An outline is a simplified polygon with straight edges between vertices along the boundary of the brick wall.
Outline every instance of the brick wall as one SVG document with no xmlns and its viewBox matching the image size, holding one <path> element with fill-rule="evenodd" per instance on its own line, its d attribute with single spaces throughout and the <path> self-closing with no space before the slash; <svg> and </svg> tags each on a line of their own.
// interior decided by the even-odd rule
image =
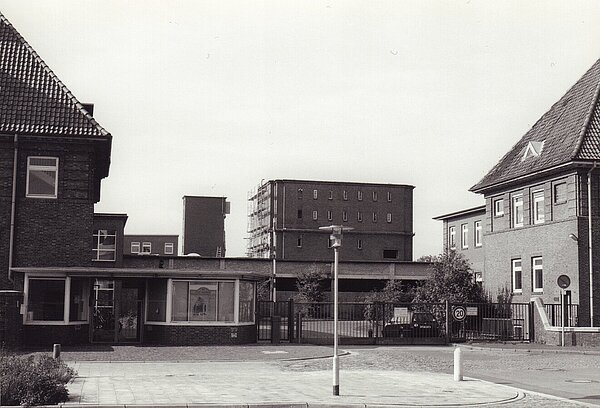
<svg viewBox="0 0 600 408">
<path fill-rule="evenodd" d="M 26 347 L 50 347 L 54 344 L 69 345 L 78 345 L 89 344 L 89 324 L 84 324 L 80 325 L 23 325 L 23 342 Z"/>
<path fill-rule="evenodd" d="M 20 347 L 22 339 L 22 316 L 20 313 L 20 306 L 22 303 L 22 293 L 17 291 L 8 291 L 0 290 L 0 348 L 15 349 Z"/>
<path fill-rule="evenodd" d="M 231 345 L 256 343 L 257 340 L 256 325 L 238 326 L 196 326 L 152 325 L 145 325 L 144 330 L 144 343 L 150 344 L 182 346 L 195 345 Z"/>
</svg>

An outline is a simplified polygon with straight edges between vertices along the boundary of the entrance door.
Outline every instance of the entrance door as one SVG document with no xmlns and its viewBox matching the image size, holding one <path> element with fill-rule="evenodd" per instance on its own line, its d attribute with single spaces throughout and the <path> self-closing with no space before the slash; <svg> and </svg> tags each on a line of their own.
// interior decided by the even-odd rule
<svg viewBox="0 0 600 408">
<path fill-rule="evenodd" d="M 96 279 L 93 286 L 92 303 L 92 314 L 93 320 L 91 338 L 92 343 L 136 343 L 141 341 L 141 324 L 142 308 L 144 295 L 143 282 L 126 279 L 118 280 Z"/>
<path fill-rule="evenodd" d="M 96 279 L 93 286 L 92 303 L 92 318 L 93 322 L 92 326 L 91 341 L 94 343 L 111 343 L 115 341 L 115 280 L 110 280 Z"/>
</svg>

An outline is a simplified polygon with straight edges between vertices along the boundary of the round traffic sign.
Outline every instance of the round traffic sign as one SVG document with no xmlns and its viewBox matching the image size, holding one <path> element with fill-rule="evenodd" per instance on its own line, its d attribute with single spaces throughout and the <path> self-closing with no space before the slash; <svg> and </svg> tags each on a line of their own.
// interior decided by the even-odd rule
<svg viewBox="0 0 600 408">
<path fill-rule="evenodd" d="M 560 288 L 565 289 L 569 287 L 571 282 L 570 283 L 570 278 L 566 275 L 560 275 L 557 279 L 557 283 Z"/>
<path fill-rule="evenodd" d="M 457 321 L 462 321 L 465 319 L 466 315 L 466 309 L 462 306 L 457 306 L 453 308 L 452 312 L 453 318 Z"/>
</svg>

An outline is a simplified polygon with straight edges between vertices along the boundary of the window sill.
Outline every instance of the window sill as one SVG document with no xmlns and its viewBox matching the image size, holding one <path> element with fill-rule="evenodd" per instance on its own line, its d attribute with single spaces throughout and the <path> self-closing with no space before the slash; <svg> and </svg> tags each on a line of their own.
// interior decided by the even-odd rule
<svg viewBox="0 0 600 408">
<path fill-rule="evenodd" d="M 255 325 L 255 322 L 237 322 L 239 323 L 231 322 L 178 322 L 180 321 L 174 322 L 161 322 L 147 321 L 143 324 L 147 325 L 168 326 L 187 326 L 191 327 L 204 326 L 242 326 Z"/>
<path fill-rule="evenodd" d="M 59 197 L 55 196 L 51 196 L 33 195 L 26 195 L 26 198 L 43 199 L 56 199 Z"/>
<path fill-rule="evenodd" d="M 29 325 L 33 326 L 40 325 L 63 326 L 85 325 L 90 323 L 86 321 L 82 321 L 70 322 L 66 323 L 63 321 L 28 321 L 23 323 L 23 325 Z"/>
</svg>

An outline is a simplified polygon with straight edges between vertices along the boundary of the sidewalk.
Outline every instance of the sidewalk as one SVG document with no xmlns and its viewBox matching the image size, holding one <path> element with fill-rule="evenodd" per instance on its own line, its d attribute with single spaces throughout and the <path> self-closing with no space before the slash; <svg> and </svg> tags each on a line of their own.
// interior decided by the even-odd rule
<svg viewBox="0 0 600 408">
<path fill-rule="evenodd" d="M 364 370 L 340 371 L 340 397 L 332 396 L 332 371 L 291 372 L 281 370 L 276 362 L 203 362 L 180 363 L 130 362 L 77 362 L 69 364 L 78 371 L 79 375 L 69 386 L 71 400 L 65 406 L 82 404 L 119 406 L 128 405 L 154 405 L 161 404 L 178 405 L 195 404 L 236 405 L 287 406 L 291 404 L 303 406 L 343 405 L 380 406 L 384 405 L 437 406 L 478 405 L 514 401 L 524 397 L 517 389 L 478 380 L 455 382 L 451 375 L 434 373 Z"/>
</svg>

